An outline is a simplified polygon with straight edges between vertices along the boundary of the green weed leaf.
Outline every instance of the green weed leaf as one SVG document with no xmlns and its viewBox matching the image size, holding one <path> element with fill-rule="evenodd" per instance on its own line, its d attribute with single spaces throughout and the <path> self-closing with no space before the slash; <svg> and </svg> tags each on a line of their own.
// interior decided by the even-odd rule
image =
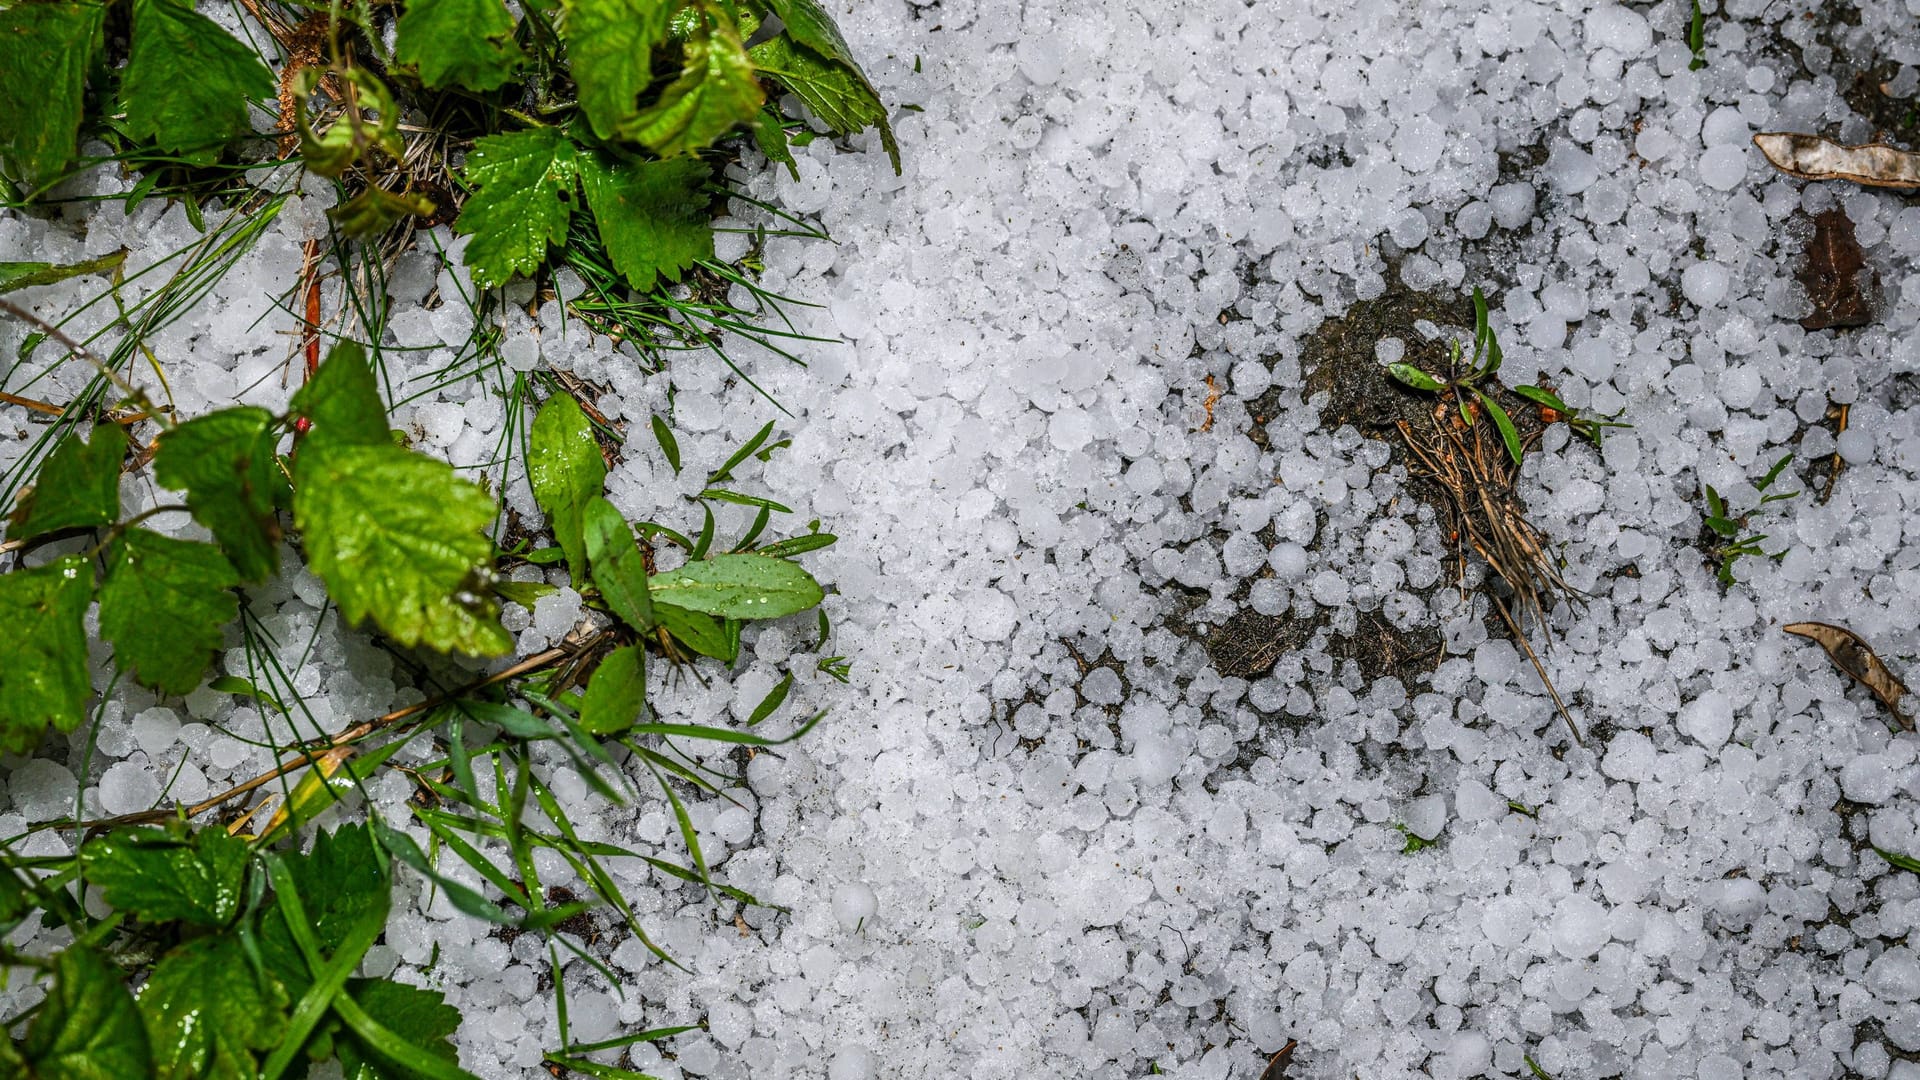
<svg viewBox="0 0 1920 1080">
<path fill-rule="evenodd" d="M 808 572 L 792 561 L 755 554 L 732 554 L 718 556 L 655 575 L 649 583 L 654 599 L 687 610 L 738 619 L 772 619 L 813 608 L 825 597 L 822 589 Z"/>
<path fill-rule="evenodd" d="M 155 478 L 166 487 L 187 492 L 187 503 L 195 519 L 212 533 L 243 580 L 260 581 L 278 571 L 280 530 L 272 499 L 276 480 L 274 416 L 263 408 L 242 407 L 222 410 L 191 420 L 161 434 L 154 460 Z"/>
<path fill-rule="evenodd" d="M 529 437 L 528 475 L 535 499 L 547 517 L 556 542 L 564 552 L 575 582 L 586 582 L 588 558 L 582 532 L 582 513 L 587 502 L 601 495 L 606 475 L 605 462 L 589 421 L 575 398 L 563 392 L 552 395 L 536 414 Z"/>
<path fill-rule="evenodd" d="M 1482 405 L 1492 417 L 1509 454 L 1516 466 L 1522 462 L 1524 452 L 1522 443 L 1515 427 L 1508 413 L 1489 395 L 1482 391 L 1475 391 Z"/>
<path fill-rule="evenodd" d="M 328 591 L 350 624 L 369 618 L 400 645 L 494 656 L 511 650 L 514 641 L 497 622 L 497 607 L 480 582 L 492 556 L 492 544 L 483 532 L 495 519 L 496 505 L 481 487 L 457 477 L 449 464 L 390 445 L 344 445 L 335 437 L 325 437 L 318 425 L 300 450 L 295 464 L 295 520 L 302 533 L 311 569 L 326 582 Z"/>
<path fill-rule="evenodd" d="M 190 0 L 133 0 L 131 46 L 120 97 L 130 134 L 195 163 L 211 163 L 229 138 L 249 133 L 248 103 L 274 96 L 276 81 L 252 50 L 194 8 Z"/>
<path fill-rule="evenodd" d="M 148 1039 L 132 996 L 125 987 L 125 974 L 107 958 L 87 946 L 72 946 L 55 957 L 53 988 L 17 1049 L 26 1066 L 25 1075 L 40 1080 L 119 1080 L 150 1075 L 152 1067 Z"/>
<path fill-rule="evenodd" d="M 653 613 L 658 625 L 670 633 L 673 638 L 696 653 L 730 663 L 737 657 L 737 650 L 721 622 L 714 617 L 662 602 L 653 604 Z"/>
<path fill-rule="evenodd" d="M 897 173 L 900 166 L 899 151 L 884 105 L 857 66 L 849 59 L 834 59 L 812 50 L 783 35 L 756 46 L 750 54 L 758 70 L 775 79 L 802 100 L 813 114 L 838 134 L 850 134 L 872 127 L 878 128 L 882 142 Z"/>
<path fill-rule="evenodd" d="M 643 632 L 653 627 L 655 618 L 648 589 L 648 577 L 642 556 L 635 543 L 631 528 L 616 508 L 604 498 L 597 496 L 587 502 L 583 511 L 584 540 L 593 582 L 610 609 L 632 628 Z"/>
<path fill-rule="evenodd" d="M 1550 391 L 1534 385 L 1523 385 L 1511 388 L 1516 395 L 1543 406 L 1571 416 L 1575 411 Z"/>
<path fill-rule="evenodd" d="M 83 618 L 92 595 L 92 571 L 80 556 L 67 556 L 41 567 L 0 574 L 0 624 L 8 628 L 0 646 L 0 748 L 23 754 L 35 749 L 49 724 L 63 732 L 72 731 L 83 721 L 90 684 L 87 667 L 87 641 Z"/>
<path fill-rule="evenodd" d="M 359 924 L 375 917 L 383 922 L 390 905 L 390 876 L 367 825 L 355 824 L 317 833 L 311 851 L 303 855 L 293 851 L 282 857 L 291 880 L 302 901 L 301 907 L 317 946 L 330 954 L 342 947 Z M 260 941 L 270 971 L 283 986 L 290 1001 L 304 995 L 311 983 L 311 972 L 287 922 L 287 916 L 277 906 L 261 918 Z"/>
<path fill-rule="evenodd" d="M 1403 362 L 1397 362 L 1387 366 L 1388 373 L 1395 379 L 1412 388 L 1429 392 L 1438 392 L 1445 389 L 1446 384 L 1437 378 L 1414 365 Z"/>
<path fill-rule="evenodd" d="M 765 99 L 736 26 L 712 0 L 701 0 L 686 43 L 682 70 L 654 102 L 621 128 L 619 135 L 642 142 L 663 158 L 703 150 L 738 125 L 751 121 Z"/>
<path fill-rule="evenodd" d="M 582 155 L 580 161 L 586 194 L 598 231 L 616 268 L 637 291 L 650 291 L 660 277 L 678 283 L 683 271 L 713 254 L 713 236 L 705 186 L 710 170 L 697 159 L 686 157 L 654 162 L 633 162 L 610 165 L 591 155 Z"/>
<path fill-rule="evenodd" d="M 595 135 L 604 140 L 615 139 L 636 116 L 638 96 L 652 81 L 651 57 L 655 47 L 666 41 L 673 15 L 682 5 L 668 0 L 565 0 L 560 31 L 569 59 L 569 69 L 576 83 L 578 101 Z"/>
<path fill-rule="evenodd" d="M 354 979 L 346 984 L 346 996 L 366 1014 L 377 1019 L 380 1028 L 416 1053 L 440 1059 L 452 1072 L 440 1074 L 466 1076 L 457 1069 L 458 1053 L 451 1039 L 460 1026 L 461 1012 L 444 1002 L 442 993 L 382 979 Z M 336 1043 L 344 1080 L 413 1080 L 422 1073 L 393 1062 L 393 1050 L 406 1051 L 400 1047 L 374 1045 L 358 1031 L 339 1036 Z"/>
<path fill-rule="evenodd" d="M 70 264 L 55 264 L 43 262 L 0 262 L 0 294 L 27 288 L 54 283 L 78 276 L 104 273 L 114 270 L 124 263 L 126 252 L 122 250 L 97 258 Z M 5 34 L 4 19 L 10 12 L 0 12 L 0 34 Z"/>
<path fill-rule="evenodd" d="M 249 858 L 248 844 L 217 828 L 198 829 L 187 836 L 156 828 L 126 828 L 86 843 L 81 853 L 86 879 L 99 889 L 108 903 L 152 923 L 177 921 L 215 929 L 229 924 L 240 908 Z"/>
<path fill-rule="evenodd" d="M 376 377 L 362 346 L 352 342 L 343 342 L 332 349 L 325 360 L 292 399 L 290 411 L 312 423 L 311 435 L 335 442 L 385 446 L 392 445 L 385 406 L 380 395 Z"/>
<path fill-rule="evenodd" d="M 100 591 L 100 634 L 114 644 L 116 660 L 122 670 L 133 672 L 140 683 L 170 694 L 183 695 L 193 691 L 223 640 L 222 629 L 238 616 L 238 601 L 230 590 L 241 582 L 233 567 L 214 545 L 175 539 L 144 529 L 134 529 L 115 541 L 108 554 L 106 575 Z"/>
<path fill-rule="evenodd" d="M 86 74 L 101 44 L 106 4 L 87 0 L 56 0 L 52 2 L 18 2 L 0 10 L 0 71 L 6 74 L 0 84 L 0 163 L 35 187 L 54 181 L 75 155 L 83 105 Z"/>
<path fill-rule="evenodd" d="M 395 60 L 416 67 L 422 83 L 431 89 L 456 85 L 479 91 L 495 90 L 509 80 L 521 57 L 513 41 L 516 22 L 499 0 L 408 0 L 396 25 Z"/>
<path fill-rule="evenodd" d="M 32 487 L 17 499 L 10 532 L 15 538 L 26 539 L 67 528 L 104 526 L 118 519 L 120 507 L 119 492 L 120 466 L 128 445 L 118 426 L 104 423 L 94 428 L 89 441 L 83 442 L 76 431 L 70 431 L 47 457 Z"/>
<path fill-rule="evenodd" d="M 252 1080 L 256 1071 L 255 1052 L 270 1049 L 278 1042 L 286 1021 L 286 999 L 277 984 L 259 977 L 240 935 L 215 935 L 194 939 L 163 957 L 137 999 L 154 1057 L 154 1076 L 166 1080 Z"/>
<path fill-rule="evenodd" d="M 468 199 L 456 224 L 457 231 L 474 236 L 463 256 L 481 289 L 502 285 L 516 273 L 532 273 L 544 260 L 549 246 L 564 242 L 578 173 L 574 146 L 559 128 L 536 128 L 478 139 L 466 167 L 467 180 L 478 188 Z"/>
<path fill-rule="evenodd" d="M 792 178 L 798 181 L 799 175 L 796 161 L 792 153 L 783 118 L 773 108 L 764 108 L 755 118 L 752 130 L 755 145 L 770 162 L 784 165 Z"/>
<path fill-rule="evenodd" d="M 628 729 L 641 718 L 645 705 L 644 653 L 639 646 L 629 645 L 616 648 L 603 659 L 590 680 L 580 707 L 579 722 L 582 729 L 596 735 L 616 735 Z"/>
</svg>

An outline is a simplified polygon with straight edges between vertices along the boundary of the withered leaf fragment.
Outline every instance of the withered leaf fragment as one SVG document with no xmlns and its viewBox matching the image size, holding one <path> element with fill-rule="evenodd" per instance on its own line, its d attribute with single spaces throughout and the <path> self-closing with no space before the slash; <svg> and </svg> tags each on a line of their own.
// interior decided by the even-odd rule
<svg viewBox="0 0 1920 1080">
<path fill-rule="evenodd" d="M 1280 1050 L 1273 1055 L 1261 1075 L 1260 1080 L 1285 1080 L 1286 1072 L 1292 1061 L 1293 1054 L 1297 1046 L 1297 1041 L 1290 1039 Z"/>
<path fill-rule="evenodd" d="M 1877 143 L 1848 146 L 1814 135 L 1794 133 L 1761 133 L 1753 136 L 1753 142 L 1774 167 L 1797 178 L 1816 181 L 1844 180 L 1868 186 L 1907 189 L 1920 188 L 1920 154 Z"/>
<path fill-rule="evenodd" d="M 1805 260 L 1798 277 L 1813 305 L 1813 312 L 1801 319 L 1801 325 L 1808 330 L 1863 326 L 1872 321 L 1871 293 L 1875 279 L 1866 266 L 1863 253 L 1854 233 L 1853 223 L 1842 209 L 1834 206 L 1814 216 L 1814 230 L 1805 250 Z"/>
<path fill-rule="evenodd" d="M 1783 626 L 1784 632 L 1811 639 L 1822 646 L 1835 666 L 1845 674 L 1864 685 L 1893 715 L 1904 729 L 1914 730 L 1914 721 L 1900 706 L 1908 692 L 1905 686 L 1880 659 L 1872 648 L 1851 631 L 1839 626 L 1818 622 L 1803 622 Z"/>
</svg>

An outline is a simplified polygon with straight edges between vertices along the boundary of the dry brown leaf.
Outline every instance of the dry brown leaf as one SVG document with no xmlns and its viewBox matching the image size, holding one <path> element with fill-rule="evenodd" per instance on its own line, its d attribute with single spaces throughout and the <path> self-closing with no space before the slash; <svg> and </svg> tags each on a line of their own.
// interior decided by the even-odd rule
<svg viewBox="0 0 1920 1080">
<path fill-rule="evenodd" d="M 1884 144 L 1874 143 L 1846 146 L 1823 137 L 1807 134 L 1774 132 L 1753 135 L 1753 142 L 1776 169 L 1801 179 L 1818 181 L 1845 180 L 1868 186 L 1908 189 L 1920 188 L 1920 155 Z"/>
<path fill-rule="evenodd" d="M 1863 326 L 1872 322 L 1873 310 L 1871 295 L 1877 288 L 1877 278 L 1867 269 L 1863 251 L 1856 238 L 1853 224 L 1843 209 L 1834 206 L 1814 216 L 1812 234 L 1807 244 L 1798 278 L 1813 305 L 1813 311 L 1799 321 L 1808 330 Z"/>
<path fill-rule="evenodd" d="M 1291 1063 L 1292 1056 L 1298 1042 L 1294 1040 L 1289 1040 L 1280 1050 L 1273 1055 L 1265 1069 L 1261 1075 L 1260 1080 L 1284 1080 L 1287 1069 Z"/>
<path fill-rule="evenodd" d="M 1837 668 L 1866 687 L 1894 716 L 1904 729 L 1914 730 L 1914 723 L 1900 706 L 1908 689 L 1879 658 L 1872 648 L 1850 630 L 1830 624 L 1817 622 L 1803 622 L 1783 626 L 1785 632 L 1810 639 L 1821 645 Z"/>
</svg>

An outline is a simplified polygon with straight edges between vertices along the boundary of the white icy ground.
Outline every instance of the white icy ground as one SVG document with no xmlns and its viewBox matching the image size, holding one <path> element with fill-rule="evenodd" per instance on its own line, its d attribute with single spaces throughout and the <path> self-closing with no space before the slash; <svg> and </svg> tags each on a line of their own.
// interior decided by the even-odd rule
<svg viewBox="0 0 1920 1080">
<path fill-rule="evenodd" d="M 767 285 L 823 304 L 801 326 L 850 344 L 807 346 L 805 371 L 764 356 L 751 369 L 791 410 L 792 444 L 758 478 L 842 538 L 816 557 L 852 683 L 803 678 L 791 707 L 832 713 L 803 744 L 753 760 L 748 813 L 695 808 L 722 876 L 793 911 L 747 913 L 744 935 L 697 892 L 618 868 L 684 975 L 610 932 L 593 945 L 623 977 L 619 994 L 578 961 L 567 970 L 576 1038 L 706 1019 L 711 1030 L 636 1051 L 633 1066 L 663 1078 L 1250 1078 L 1292 1037 L 1295 1077 L 1529 1076 L 1523 1053 L 1554 1078 L 1918 1077 L 1920 1043 L 1920 877 L 1890 869 L 1868 847 L 1920 855 L 1915 739 L 1888 737 L 1882 710 L 1780 624 L 1810 617 L 1850 624 L 1904 671 L 1920 651 L 1917 527 L 1920 209 L 1896 195 L 1778 177 L 1746 142 L 1757 129 L 1871 136 L 1822 73 L 1830 67 L 1801 0 L 1728 0 L 1707 15 L 1711 66 L 1689 72 L 1682 2 L 1051 2 L 886 0 L 839 16 L 896 115 L 908 173 L 895 179 L 881 155 L 808 146 L 798 182 L 759 168 L 752 190 L 826 223 L 838 245 L 777 240 L 767 251 Z M 1460 613 L 1441 527 L 1406 499 L 1383 446 L 1325 426 L 1300 390 L 1299 349 L 1316 324 L 1383 289 L 1389 254 L 1412 286 L 1492 295 L 1511 384 L 1546 375 L 1570 402 L 1632 421 L 1598 452 L 1556 428 L 1528 462 L 1521 493 L 1592 601 L 1547 659 L 1592 741 L 1572 747 L 1524 658 Z M 441 987 L 467 1014 L 462 1063 L 484 1077 L 528 1076 L 557 1036 L 537 941 L 506 945 L 412 883 L 376 966 Z M 218 293 L 214 321 L 183 322 L 155 341 L 185 412 L 234 399 L 278 403 L 289 318 L 273 311 L 326 200 L 296 200 Z M 262 768 L 261 716 L 214 695 L 164 703 L 125 689 L 108 708 L 82 789 L 90 811 L 144 806 L 176 769 L 185 798 Z M 1161 625 L 1176 586 L 1207 591 L 1197 621 L 1224 622 L 1245 579 L 1265 576 L 1244 603 L 1348 628 L 1366 616 L 1443 626 L 1455 655 L 1369 684 L 1313 640 L 1252 685 L 1217 675 L 1199 645 Z M 556 365 L 615 388 L 599 405 L 637 433 L 610 487 L 628 511 L 682 521 L 684 489 L 645 448 L 666 387 L 548 308 L 542 334 L 510 325 L 513 366 Z M 323 726 L 391 707 L 403 671 L 331 619 L 313 640 L 317 584 L 290 579 L 255 595 Z M 1760 527 L 1792 550 L 1722 590 L 1696 548 L 1703 482 L 1749 509 L 1767 464 L 1794 448 L 1790 487 L 1821 486 L 1836 442 L 1821 421 L 1829 401 L 1853 406 L 1832 500 L 1779 503 Z M 1808 334 L 1787 215 L 1839 202 L 1887 287 L 1876 326 Z M 107 206 L 57 223 L 0 218 L 0 258 L 66 257 L 133 244 L 136 264 L 183 242 L 184 221 Z M 692 474 L 778 413 L 692 357 L 677 366 L 678 424 Z M 660 687 L 670 719 L 742 719 L 812 631 L 802 621 L 761 631 L 737 676 Z M 485 460 L 504 418 L 499 400 L 467 386 L 395 414 L 459 463 Z M 391 341 L 412 347 L 465 338 L 459 307 L 419 308 L 440 270 L 422 255 L 401 265 Z M 564 796 L 587 836 L 678 850 L 665 807 L 605 808 L 555 764 Z M 1920 2 L 1877 0 L 1831 45 L 1920 65 Z M 65 765 L 12 761 L 2 834 L 71 808 L 76 780 Z M 515 616 L 529 650 L 571 622 L 576 596 Z M 1247 438 L 1248 400 L 1281 389 L 1265 453 Z M 444 363 L 445 350 L 388 356 L 400 375 Z M 1406 856 L 1396 822 L 1438 841 Z M 1207 375 L 1225 392 L 1201 433 Z M 61 311 L 81 288 L 32 295 Z"/>
</svg>

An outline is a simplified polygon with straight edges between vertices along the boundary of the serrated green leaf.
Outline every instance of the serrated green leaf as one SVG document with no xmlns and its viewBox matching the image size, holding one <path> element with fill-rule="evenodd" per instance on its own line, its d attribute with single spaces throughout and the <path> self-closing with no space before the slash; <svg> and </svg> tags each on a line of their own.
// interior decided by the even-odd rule
<svg viewBox="0 0 1920 1080">
<path fill-rule="evenodd" d="M 317 834 L 309 853 L 289 853 L 283 857 L 294 886 L 302 898 L 302 909 L 317 945 L 330 954 L 341 947 L 363 920 L 384 917 L 390 906 L 390 875 L 366 824 L 353 824 Z M 311 972 L 278 905 L 260 921 L 260 943 L 269 971 L 282 986 L 288 1001 L 303 997 L 311 983 Z"/>
<path fill-rule="evenodd" d="M 274 416 L 265 409 L 239 406 L 207 414 L 162 433 L 154 456 L 155 479 L 168 488 L 185 491 L 193 517 L 210 531 L 244 581 L 260 581 L 278 571 L 280 530 L 272 497 L 278 475 L 273 454 L 276 437 Z"/>
<path fill-rule="evenodd" d="M 493 656 L 511 650 L 514 641 L 497 622 L 498 607 L 481 582 L 492 556 L 492 544 L 483 532 L 494 521 L 496 505 L 481 487 L 457 477 L 449 464 L 390 445 L 342 445 L 337 438 L 322 435 L 318 423 L 296 458 L 294 515 L 304 540 L 311 569 L 324 580 L 344 619 L 353 624 L 369 618 L 399 644 Z"/>
<path fill-rule="evenodd" d="M 635 543 L 631 527 L 617 509 L 603 497 L 595 496 L 584 505 L 582 520 L 585 546 L 593 583 L 614 613 L 635 630 L 644 632 L 655 624 L 648 591 L 646 565 Z"/>
<path fill-rule="evenodd" d="M 421 82 L 432 89 L 456 85 L 479 91 L 491 91 L 508 82 L 521 57 L 513 41 L 516 22 L 499 0 L 409 0 L 396 24 L 395 57 L 399 63 L 416 66 Z"/>
<path fill-rule="evenodd" d="M 54 180 L 74 158 L 82 115 L 86 74 L 101 44 L 106 5 L 89 0 L 58 2 L 18 2 L 0 10 L 0 101 L 0 164 L 35 188 Z"/>
<path fill-rule="evenodd" d="M 36 747 L 49 724 L 62 732 L 73 731 L 85 717 L 85 704 L 90 691 L 84 618 L 92 593 L 93 575 L 84 558 L 67 556 L 41 567 L 0 574 L 0 625 L 9 628 L 0 639 L 0 749 L 26 754 Z"/>
<path fill-rule="evenodd" d="M 563 0 L 560 32 L 568 53 L 569 69 L 576 83 L 578 101 L 596 137 L 613 140 L 636 115 L 639 94 L 652 82 L 652 51 L 667 39 L 672 16 L 681 5 L 675 0 Z"/>
<path fill-rule="evenodd" d="M 196 163 L 212 162 L 229 138 L 249 133 L 248 103 L 275 96 L 274 76 L 253 51 L 207 17 L 196 12 L 190 0 L 133 0 L 131 45 L 120 96 L 128 131 L 135 139 L 150 139 L 160 148 Z"/>
<path fill-rule="evenodd" d="M 107 958 L 87 946 L 72 946 L 54 958 L 52 989 L 18 1049 L 27 1077 L 43 1080 L 120 1080 L 148 1076 L 152 1067 L 148 1039 L 133 998 L 125 986 L 125 974 Z"/>
<path fill-rule="evenodd" d="M 574 397 L 565 393 L 556 393 L 539 410 L 530 430 L 527 468 L 530 484 L 537 503 L 546 514 L 556 542 L 565 553 L 575 583 L 587 581 L 587 554 L 582 532 L 582 512 L 588 501 L 602 494 L 606 475 L 604 459 L 590 422 Z"/>
<path fill-rule="evenodd" d="M 119 490 L 120 468 L 128 444 L 118 426 L 104 423 L 94 427 L 89 441 L 82 442 L 76 430 L 68 432 L 42 465 L 33 486 L 16 500 L 10 532 L 15 538 L 26 539 L 67 528 L 104 526 L 117 520 L 120 508 Z"/>
<path fill-rule="evenodd" d="M 650 291 L 659 277 L 677 283 L 685 270 L 713 254 L 713 236 L 705 186 L 710 174 L 708 167 L 696 158 L 684 157 L 652 162 L 628 162 L 611 165 L 590 154 L 580 158 L 585 191 L 599 234 L 615 267 L 637 291 Z"/>
<path fill-rule="evenodd" d="M 348 341 L 335 345 L 310 378 L 293 397 L 290 408 L 292 413 L 311 422 L 311 436 L 324 436 L 334 442 L 387 446 L 393 445 L 386 410 L 380 394 L 377 379 L 361 345 Z"/>
<path fill-rule="evenodd" d="M 725 617 L 752 620 L 776 618 L 814 608 L 824 597 L 824 591 L 807 571 L 792 561 L 755 554 L 726 554 L 654 575 L 649 583 L 653 599 L 687 610 Z"/>
<path fill-rule="evenodd" d="M 213 935 L 192 940 L 163 956 L 136 1000 L 152 1047 L 155 1080 L 253 1080 L 257 1070 L 256 1054 L 277 1044 L 286 1021 L 287 1000 L 277 983 L 259 977 L 240 935 Z"/>
<path fill-rule="evenodd" d="M 1397 380 L 1413 388 L 1430 392 L 1437 392 L 1444 389 L 1446 384 L 1437 378 L 1414 365 L 1402 362 L 1397 362 L 1387 366 L 1388 373 Z"/>
<path fill-rule="evenodd" d="M 601 661 L 588 684 L 580 707 L 579 720 L 581 728 L 595 735 L 615 735 L 628 729 L 641 718 L 645 708 L 646 692 L 643 650 L 639 646 L 629 645 L 614 649 Z"/>
<path fill-rule="evenodd" d="M 658 99 L 621 128 L 618 135 L 642 142 L 663 158 L 701 151 L 741 124 L 751 121 L 765 98 L 736 26 L 716 5 L 702 0 L 685 45 L 684 64 L 678 76 L 661 92 Z"/>
<path fill-rule="evenodd" d="M 736 658 L 737 652 L 720 621 L 712 616 L 687 610 L 668 603 L 653 603 L 652 608 L 657 625 L 694 652 L 730 663 Z"/>
<path fill-rule="evenodd" d="M 98 274 L 113 270 L 124 263 L 127 253 L 123 249 L 97 258 L 70 264 L 55 264 L 44 262 L 0 262 L 0 294 L 53 283 L 88 274 Z M 4 19 L 10 12 L 0 12 L 0 21 Z M 4 25 L 0 25 L 0 35 L 5 33 Z"/>
<path fill-rule="evenodd" d="M 798 181 L 799 175 L 796 161 L 791 150 L 783 118 L 770 108 L 764 108 L 756 117 L 752 130 L 755 145 L 770 162 L 784 165 L 792 178 Z"/>
<path fill-rule="evenodd" d="M 387 1032 L 423 1052 L 452 1065 L 458 1062 L 458 1052 L 451 1039 L 460 1026 L 461 1013 L 446 1003 L 441 993 L 382 979 L 357 979 L 347 982 L 346 995 Z M 396 1063 L 357 1031 L 344 1034 L 337 1042 L 343 1080 L 413 1080 L 421 1074 Z"/>
<path fill-rule="evenodd" d="M 211 544 L 179 540 L 137 528 L 118 538 L 109 549 L 106 575 L 100 591 L 100 632 L 114 644 L 116 661 L 123 671 L 132 671 L 140 683 L 170 694 L 183 695 L 192 691 L 223 641 L 223 628 L 238 616 L 238 601 L 230 590 L 241 582 L 230 562 Z"/>
<path fill-rule="evenodd" d="M 250 856 L 247 844 L 217 828 L 200 829 L 187 836 L 157 828 L 124 828 L 88 842 L 80 852 L 86 879 L 99 889 L 107 903 L 151 923 L 178 921 L 215 929 L 231 923 L 243 900 L 243 888 Z"/>
<path fill-rule="evenodd" d="M 478 189 L 469 197 L 455 226 L 459 232 L 472 235 L 463 258 L 481 289 L 506 283 L 516 273 L 531 273 L 544 261 L 549 247 L 565 240 L 578 173 L 574 146 L 559 128 L 536 128 L 478 139 L 466 165 L 467 180 Z"/>
<path fill-rule="evenodd" d="M 827 59 L 782 35 L 755 47 L 750 54 L 759 71 L 775 79 L 803 101 L 810 111 L 837 134 L 850 134 L 872 126 L 879 129 L 882 142 L 897 172 L 899 167 L 899 152 L 883 103 L 862 74 L 850 63 Z"/>
</svg>

